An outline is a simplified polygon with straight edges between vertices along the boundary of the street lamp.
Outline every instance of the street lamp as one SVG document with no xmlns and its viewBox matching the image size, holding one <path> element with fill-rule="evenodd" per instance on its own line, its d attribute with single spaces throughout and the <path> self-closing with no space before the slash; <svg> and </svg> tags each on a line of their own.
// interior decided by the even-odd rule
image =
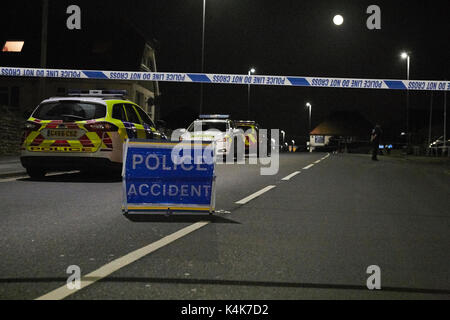
<svg viewBox="0 0 450 320">
<path fill-rule="evenodd" d="M 307 101 L 306 106 L 309 110 L 309 134 L 311 131 L 311 111 L 312 105 L 308 102 Z"/>
<path fill-rule="evenodd" d="M 202 45 L 201 64 L 201 73 L 205 72 L 204 71 L 204 58 L 205 38 L 205 20 L 206 4 L 206 0 L 203 0 L 203 13 L 202 22 L 203 20 L 202 27 Z M 201 83 L 200 86 L 200 97 L 199 114 L 202 114 L 203 108 L 203 83 Z"/>
<path fill-rule="evenodd" d="M 248 114 L 247 119 L 250 120 L 250 84 L 248 84 Z M 255 68 L 252 67 L 248 72 L 249 77 L 250 75 L 255 73 L 256 72 Z"/>
<path fill-rule="evenodd" d="M 44 69 L 47 67 L 47 51 L 48 29 L 48 20 L 49 4 L 49 0 L 42 0 L 42 19 L 41 38 L 40 63 L 40 67 Z M 46 81 L 44 77 L 41 77 L 38 84 L 39 88 L 39 99 L 43 99 L 46 94 Z"/>
<path fill-rule="evenodd" d="M 410 145 L 410 140 L 409 121 L 409 91 L 407 88 L 406 93 L 406 124 L 407 144 L 408 149 Z M 401 54 L 401 58 L 404 59 L 406 59 L 407 63 L 407 80 L 411 79 L 410 78 L 410 54 L 407 52 L 402 52 Z"/>
</svg>

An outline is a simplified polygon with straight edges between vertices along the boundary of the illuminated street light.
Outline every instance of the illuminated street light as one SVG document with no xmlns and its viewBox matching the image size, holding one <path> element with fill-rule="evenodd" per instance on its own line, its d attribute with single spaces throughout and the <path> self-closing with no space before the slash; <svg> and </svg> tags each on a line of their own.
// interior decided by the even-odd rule
<svg viewBox="0 0 450 320">
<path fill-rule="evenodd" d="M 248 84 L 248 115 L 247 119 L 250 120 L 250 84 Z M 255 68 L 252 67 L 248 72 L 249 77 L 250 75 L 255 73 L 256 72 Z"/>
<path fill-rule="evenodd" d="M 408 149 L 410 145 L 410 141 L 409 122 L 409 90 L 406 90 L 406 129 L 407 143 Z M 401 58 L 407 60 L 407 79 L 409 82 L 410 76 L 410 54 L 407 52 L 402 52 L 401 54 Z"/>
<path fill-rule="evenodd" d="M 312 107 L 311 103 L 307 102 L 306 105 L 306 106 L 309 110 L 309 132 L 311 132 L 311 111 Z"/>
<path fill-rule="evenodd" d="M 308 134 L 310 140 L 311 126 L 311 112 L 312 106 L 310 102 L 308 102 L 307 101 L 306 106 L 309 110 L 309 129 Z M 311 152 L 311 148 L 309 147 L 310 152 Z"/>
</svg>

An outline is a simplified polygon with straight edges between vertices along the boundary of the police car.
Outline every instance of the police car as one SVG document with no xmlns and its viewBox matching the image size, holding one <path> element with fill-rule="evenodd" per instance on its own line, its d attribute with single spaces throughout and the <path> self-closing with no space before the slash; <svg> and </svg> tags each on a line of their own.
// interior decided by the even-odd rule
<svg viewBox="0 0 450 320">
<path fill-rule="evenodd" d="M 236 120 L 235 122 L 238 129 L 240 129 L 244 132 L 245 140 L 245 150 L 246 154 L 255 153 L 259 156 L 259 142 L 258 138 L 259 134 L 259 127 L 258 123 L 255 122 L 257 121 L 245 120 Z"/>
<path fill-rule="evenodd" d="M 239 146 L 244 146 L 245 140 L 243 131 L 237 128 L 235 122 L 229 118 L 229 115 L 200 115 L 198 119 L 192 122 L 188 128 L 184 131 L 180 137 L 180 141 L 216 141 L 216 156 L 228 157 L 228 155 L 237 157 Z"/>
<path fill-rule="evenodd" d="M 159 132 L 152 120 L 140 106 L 124 98 L 126 91 L 122 90 L 104 90 L 76 91 L 72 90 L 66 97 L 55 97 L 44 100 L 33 112 L 26 123 L 21 150 L 21 162 L 31 177 L 36 178 L 43 177 L 48 171 L 69 170 L 91 170 L 121 168 L 122 163 L 123 143 L 129 138 L 152 139 L 167 139 L 164 135 Z"/>
</svg>

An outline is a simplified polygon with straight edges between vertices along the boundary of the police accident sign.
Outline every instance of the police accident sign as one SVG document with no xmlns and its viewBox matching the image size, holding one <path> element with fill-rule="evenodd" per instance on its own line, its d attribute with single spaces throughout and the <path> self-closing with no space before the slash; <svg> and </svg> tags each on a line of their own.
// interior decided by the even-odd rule
<svg viewBox="0 0 450 320">
<path fill-rule="evenodd" d="M 123 211 L 126 213 L 134 211 L 148 211 L 171 212 L 175 211 L 186 212 L 206 212 L 213 213 L 215 209 L 215 147 L 213 142 L 173 142 L 158 140 L 137 140 L 128 140 L 124 146 L 123 179 Z"/>
</svg>

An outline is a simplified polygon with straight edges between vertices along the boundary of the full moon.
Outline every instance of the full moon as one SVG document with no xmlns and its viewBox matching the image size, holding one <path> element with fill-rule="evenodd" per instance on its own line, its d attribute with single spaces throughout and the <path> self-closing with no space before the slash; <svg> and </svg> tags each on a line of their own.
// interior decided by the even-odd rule
<svg viewBox="0 0 450 320">
<path fill-rule="evenodd" d="M 333 19 L 334 24 L 337 25 L 341 25 L 343 23 L 344 19 L 341 15 L 335 15 Z"/>
</svg>

